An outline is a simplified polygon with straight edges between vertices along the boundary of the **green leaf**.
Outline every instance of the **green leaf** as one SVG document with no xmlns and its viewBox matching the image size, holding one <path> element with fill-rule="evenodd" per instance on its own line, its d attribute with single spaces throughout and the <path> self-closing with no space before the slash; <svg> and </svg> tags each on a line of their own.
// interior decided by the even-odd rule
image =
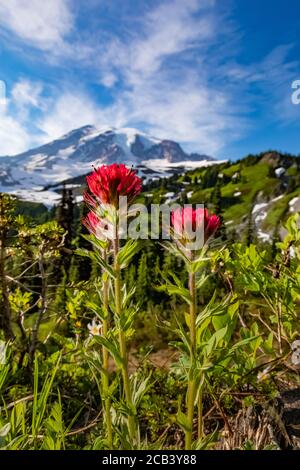
<svg viewBox="0 0 300 470">
<path fill-rule="evenodd" d="M 138 311 L 136 308 L 132 307 L 133 308 L 128 308 L 123 310 L 121 315 L 119 319 L 119 324 L 121 329 L 125 332 L 129 330 L 132 326 L 134 321 L 134 319 Z"/>
<path fill-rule="evenodd" d="M 186 324 L 189 328 L 190 326 L 190 316 L 189 312 L 186 312 L 184 313 Z"/>
<path fill-rule="evenodd" d="M 236 324 L 236 322 L 239 306 L 239 302 L 235 302 L 235 303 L 229 305 L 225 313 L 221 315 L 216 315 L 212 317 L 212 323 L 214 327 L 215 331 L 217 331 L 227 325 L 228 329 L 227 340 L 229 340 L 232 334 Z"/>
<path fill-rule="evenodd" d="M 86 257 L 90 259 L 100 265 L 103 270 L 108 273 L 108 274 L 111 278 L 115 279 L 115 274 L 113 268 L 104 260 L 99 251 L 90 251 L 86 249 L 82 248 L 75 249 L 75 253 L 80 256 Z"/>
<path fill-rule="evenodd" d="M 118 367 L 122 367 L 123 365 L 123 360 L 117 347 L 111 340 L 106 337 L 100 336 L 94 336 L 95 340 L 101 344 L 103 346 L 110 352 L 114 359 Z"/>
<path fill-rule="evenodd" d="M 228 327 L 226 324 L 226 326 L 217 331 L 212 335 L 207 344 L 205 348 L 205 352 L 208 357 L 212 352 L 219 344 L 221 341 L 225 336 L 227 332 Z"/>
<path fill-rule="evenodd" d="M 197 316 L 196 323 L 198 329 L 207 318 L 211 318 L 211 319 L 216 316 L 223 315 L 226 308 L 231 297 L 232 296 L 227 296 L 222 303 L 215 303 L 216 299 L 216 290 L 208 304 L 201 313 Z"/>
<path fill-rule="evenodd" d="M 0 437 L 6 437 L 9 432 L 10 432 L 11 428 L 11 424 L 9 423 L 5 424 L 0 430 Z"/>
<path fill-rule="evenodd" d="M 171 284 L 164 284 L 166 285 L 158 286 L 156 289 L 160 291 L 163 291 L 169 294 L 170 296 L 175 295 L 179 295 L 183 300 L 189 304 L 191 303 L 191 297 L 188 289 Z"/>
<path fill-rule="evenodd" d="M 97 238 L 94 234 L 81 234 L 82 237 L 91 243 L 94 247 L 98 249 L 103 250 L 107 248 L 109 244 L 107 240 L 101 240 Z"/>
<path fill-rule="evenodd" d="M 196 282 L 196 289 L 201 289 L 209 277 L 209 275 L 201 275 L 201 276 Z"/>
<path fill-rule="evenodd" d="M 134 295 L 136 290 L 136 286 L 134 286 L 128 291 L 125 283 L 123 289 L 124 291 L 122 301 L 122 310 L 126 309 L 129 306 Z"/>
<path fill-rule="evenodd" d="M 47 375 L 42 386 L 42 390 L 38 393 L 38 387 L 39 373 L 38 360 L 36 356 L 34 366 L 34 394 L 32 414 L 32 433 L 35 437 L 37 435 L 40 428 L 46 411 L 47 403 L 48 398 L 52 388 L 54 379 L 61 361 L 61 354 L 59 353 L 54 355 L 58 357 L 55 365 L 51 373 Z"/>
<path fill-rule="evenodd" d="M 200 253 L 202 254 L 196 259 L 191 262 L 190 271 L 190 272 L 195 273 L 197 273 L 207 262 L 210 258 L 204 256 L 206 249 L 206 247 L 204 247 L 204 253 Z"/>
<path fill-rule="evenodd" d="M 177 417 L 177 422 L 181 429 L 185 432 L 191 432 L 192 430 L 188 419 L 186 415 L 179 409 L 178 408 Z"/>
<path fill-rule="evenodd" d="M 107 318 L 107 314 L 101 306 L 94 302 L 89 300 L 87 301 L 86 302 L 86 307 L 94 312 L 94 313 L 100 320 L 104 320 Z"/>
<path fill-rule="evenodd" d="M 96 260 L 98 263 L 107 274 L 113 279 L 117 278 L 113 269 L 104 259 L 101 255 L 99 251 L 95 252 L 95 256 Z"/>
<path fill-rule="evenodd" d="M 139 407 L 138 406 L 141 401 L 143 397 L 147 392 L 151 386 L 151 384 L 149 383 L 151 375 L 150 375 L 145 379 L 140 379 L 136 376 L 133 377 L 132 384 L 132 396 L 133 402 L 135 407 Z"/>
<path fill-rule="evenodd" d="M 117 256 L 117 261 L 120 267 L 120 269 L 123 269 L 128 266 L 132 257 L 138 253 L 142 247 L 143 243 L 142 240 L 135 240 L 129 239 L 126 243 L 120 250 Z"/>
<path fill-rule="evenodd" d="M 185 263 L 188 269 L 190 268 L 191 264 L 191 260 L 189 259 L 184 251 L 178 247 L 178 245 L 173 242 L 171 242 L 165 241 L 162 245 L 162 246 L 174 255 L 177 256 L 182 259 Z"/>
<path fill-rule="evenodd" d="M 217 429 L 214 432 L 197 441 L 196 442 L 193 447 L 193 449 L 198 450 L 207 450 L 215 445 L 215 443 L 218 441 L 219 433 Z"/>
<path fill-rule="evenodd" d="M 237 343 L 229 350 L 227 355 L 229 355 L 231 354 L 238 349 L 248 344 L 253 341 L 254 341 L 259 337 L 257 336 L 253 336 L 249 338 L 247 338 L 242 340 Z"/>
<path fill-rule="evenodd" d="M 265 340 L 262 346 L 265 351 L 269 354 L 272 354 L 274 352 L 273 343 L 274 336 L 273 332 L 270 332 L 266 341 Z"/>
</svg>

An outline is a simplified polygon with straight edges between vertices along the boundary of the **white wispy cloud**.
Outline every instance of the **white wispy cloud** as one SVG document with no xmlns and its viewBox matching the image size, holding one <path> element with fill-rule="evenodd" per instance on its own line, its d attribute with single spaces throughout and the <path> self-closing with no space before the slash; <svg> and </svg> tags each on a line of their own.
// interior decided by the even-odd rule
<svg viewBox="0 0 300 470">
<path fill-rule="evenodd" d="M 46 1 L 36 0 L 0 0 L 0 25 L 9 31 L 14 33 L 20 39 L 44 51 L 49 51 L 55 48 L 61 48 L 66 44 L 64 37 L 71 32 L 73 25 L 73 15 L 69 4 L 69 0 L 50 0 Z"/>
<path fill-rule="evenodd" d="M 206 13 L 202 16 L 198 17 L 193 16 L 199 11 L 204 10 L 208 3 L 194 0 L 187 0 L 184 2 L 177 1 L 173 2 L 163 3 L 152 11 L 144 18 L 143 27 L 143 33 L 141 38 L 135 38 L 129 46 L 131 63 L 130 63 L 131 71 L 137 74 L 141 73 L 144 76 L 151 75 L 156 72 L 162 67 L 164 59 L 192 48 L 199 47 L 200 43 L 211 39 L 215 33 L 213 16 Z"/>
<path fill-rule="evenodd" d="M 30 121 L 32 111 L 40 111 L 34 118 L 35 127 L 42 133 L 44 141 L 53 139 L 72 129 L 86 124 L 139 127 L 159 137 L 177 140 L 185 144 L 185 148 L 222 157 L 224 147 L 244 135 L 251 126 L 251 113 L 256 112 L 262 120 L 269 114 L 268 119 L 284 122 L 293 119 L 297 110 L 290 105 L 290 85 L 299 64 L 288 59 L 292 45 L 279 45 L 259 60 L 251 63 L 241 60 L 240 37 L 238 29 L 231 20 L 230 11 L 220 11 L 218 2 L 211 0 L 167 0 L 147 3 L 142 14 L 125 14 L 118 3 L 95 0 L 89 3 L 89 15 L 99 18 L 108 5 L 114 18 L 118 18 L 116 29 L 105 28 L 105 23 L 88 22 L 83 29 L 76 29 L 76 12 L 84 11 L 86 2 L 71 0 L 53 0 L 46 2 L 35 0 L 0 0 L 0 27 L 12 32 L 23 42 L 41 51 L 48 61 L 55 55 L 58 74 L 71 68 L 66 82 L 60 81 L 53 87 L 49 98 L 40 83 L 33 83 L 23 78 L 14 86 L 8 110 L 2 115 L 7 130 L 14 120 L 17 127 L 17 136 L 12 148 L 24 147 L 38 140 L 34 132 L 32 140 L 25 120 Z M 104 106 L 87 92 L 91 83 L 94 91 L 96 83 L 107 88 L 110 99 Z M 72 66 L 84 74 L 87 90 L 76 72 L 72 73 Z M 0 154 L 6 153 L 1 149 L 0 140 Z"/>
<path fill-rule="evenodd" d="M 106 45 L 105 53 L 101 55 L 99 67 L 103 74 L 102 84 L 113 87 L 118 79 L 122 86 L 121 91 L 115 90 L 115 102 L 111 109 L 112 119 L 123 125 L 139 125 L 159 137 L 176 139 L 189 145 L 189 149 L 215 154 L 222 148 L 231 131 L 234 135 L 243 126 L 243 120 L 234 119 L 235 107 L 230 93 L 212 83 L 211 76 L 214 72 L 205 62 L 210 46 L 215 43 L 222 32 L 222 20 L 215 14 L 213 1 L 186 0 L 185 2 L 178 1 L 164 2 L 151 10 L 139 21 L 140 28 L 125 41 L 121 41 L 115 38 Z M 106 80 L 106 76 L 111 77 L 111 82 Z"/>
<path fill-rule="evenodd" d="M 28 133 L 25 127 L 23 127 L 18 120 L 8 113 L 6 107 L 2 104 L 0 107 L 0 147 L 2 156 L 8 155 L 12 155 L 23 151 L 27 149 L 30 145 L 32 141 L 31 137 Z"/>
<path fill-rule="evenodd" d="M 96 105 L 92 99 L 87 94 L 70 91 L 65 91 L 53 99 L 53 103 L 50 102 L 47 112 L 37 122 L 37 126 L 44 134 L 44 139 L 49 141 L 56 138 L 73 129 L 89 124 L 100 125 L 104 125 L 103 114 L 100 107 Z"/>
<path fill-rule="evenodd" d="M 26 150 L 31 146 L 41 144 L 43 137 L 34 125 L 28 125 L 32 122 L 31 114 L 32 110 L 45 110 L 46 100 L 42 97 L 43 87 L 41 83 L 37 82 L 33 82 L 27 79 L 22 78 L 16 82 L 9 94 L 6 87 L 6 93 L 0 103 L 0 156 L 17 154 Z"/>
<path fill-rule="evenodd" d="M 230 60 L 217 69 L 218 79 L 225 83 L 227 90 L 231 88 L 232 92 L 237 99 L 241 101 L 247 112 L 258 112 L 257 119 L 260 117 L 269 123 L 284 124 L 288 125 L 296 119 L 299 119 L 299 110 L 291 102 L 291 85 L 298 73 L 300 60 L 291 60 L 290 56 L 294 48 L 294 44 L 279 44 L 269 51 L 261 60 L 247 64 L 240 64 L 236 59 Z"/>
<path fill-rule="evenodd" d="M 42 83 L 36 83 L 31 81 L 27 79 L 19 79 L 13 87 L 11 93 L 11 103 L 14 108 L 19 121 L 24 122 L 29 118 L 32 108 L 41 109 L 45 109 L 44 103 L 44 99 L 42 96 L 43 87 Z"/>
<path fill-rule="evenodd" d="M 23 106 L 28 105 L 36 107 L 40 106 L 41 97 L 42 89 L 43 88 L 41 83 L 34 83 L 26 79 L 21 79 L 13 86 L 12 93 L 12 97 L 16 106 Z"/>
<path fill-rule="evenodd" d="M 171 58 L 196 49 L 213 39 L 217 31 L 217 18 L 213 13 L 214 0 L 187 0 L 183 1 L 176 0 L 161 3 L 136 21 L 132 27 L 126 26 L 131 30 L 125 39 L 114 36 L 103 45 L 101 52 L 97 58 L 100 68 L 105 77 L 108 73 L 114 73 L 126 81 L 128 85 L 147 78 L 160 71 L 166 61 Z"/>
<path fill-rule="evenodd" d="M 38 125 L 49 135 L 57 135 L 60 129 L 89 123 L 102 122 L 116 127 L 129 125 L 144 128 L 158 137 L 174 139 L 189 144 L 189 148 L 214 154 L 223 146 L 227 129 L 237 132 L 237 124 L 234 120 L 234 107 L 230 105 L 231 97 L 210 83 L 208 69 L 203 66 L 199 72 L 199 64 L 203 63 L 209 44 L 214 43 L 221 28 L 219 19 L 214 12 L 214 0 L 189 0 L 183 1 L 163 2 L 152 8 L 143 16 L 135 20 L 135 27 L 123 26 L 131 31 L 124 40 L 114 35 L 112 39 L 95 47 L 93 54 L 92 67 L 100 77 L 100 82 L 105 86 L 112 89 L 113 103 L 100 111 L 80 92 L 58 97 L 58 104 Z M 69 104 L 65 105 L 66 98 Z M 70 105 L 73 111 L 69 112 Z"/>
</svg>

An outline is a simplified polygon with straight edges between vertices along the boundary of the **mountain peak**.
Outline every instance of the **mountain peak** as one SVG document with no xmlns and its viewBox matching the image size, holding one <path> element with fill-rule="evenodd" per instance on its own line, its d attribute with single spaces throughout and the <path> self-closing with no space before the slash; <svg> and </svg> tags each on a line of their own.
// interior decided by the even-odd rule
<svg viewBox="0 0 300 470">
<path fill-rule="evenodd" d="M 117 129 L 109 126 L 98 128 L 92 125 L 86 125 L 71 131 L 49 143 L 15 156 L 0 159 L 0 191 L 13 193 L 26 198 L 29 193 L 42 191 L 46 188 L 54 187 L 62 183 L 89 173 L 93 167 L 100 164 L 123 163 L 134 166 L 139 169 L 140 177 L 149 178 L 155 174 L 159 176 L 170 176 L 175 172 L 192 164 L 193 167 L 214 161 L 211 157 L 197 154 L 190 155 L 183 150 L 179 143 L 166 139 L 158 139 L 136 129 L 127 127 Z"/>
<path fill-rule="evenodd" d="M 58 139 L 60 140 L 72 137 L 73 136 L 83 135 L 91 133 L 95 131 L 96 130 L 95 126 L 91 125 L 86 125 L 79 128 L 74 129 L 65 134 L 60 138 Z"/>
</svg>

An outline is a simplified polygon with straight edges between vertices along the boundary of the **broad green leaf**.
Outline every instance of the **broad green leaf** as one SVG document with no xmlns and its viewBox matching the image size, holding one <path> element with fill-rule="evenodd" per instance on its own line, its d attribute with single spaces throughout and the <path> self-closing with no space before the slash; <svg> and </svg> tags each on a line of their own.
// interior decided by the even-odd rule
<svg viewBox="0 0 300 470">
<path fill-rule="evenodd" d="M 227 332 L 227 324 L 226 326 L 215 332 L 210 339 L 207 344 L 205 348 L 205 352 L 208 357 L 212 352 L 219 344 L 222 339 L 223 339 Z"/>
</svg>

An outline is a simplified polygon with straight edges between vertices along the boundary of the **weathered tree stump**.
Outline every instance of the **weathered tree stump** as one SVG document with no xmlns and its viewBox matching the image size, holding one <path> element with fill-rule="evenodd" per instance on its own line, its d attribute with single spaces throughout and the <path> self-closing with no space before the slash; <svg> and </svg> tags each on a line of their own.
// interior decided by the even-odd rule
<svg viewBox="0 0 300 470">
<path fill-rule="evenodd" d="M 232 435 L 224 432 L 217 446 L 218 449 L 227 450 L 244 448 L 247 442 L 254 450 L 260 450 L 268 448 L 272 448 L 280 450 L 295 449 L 300 449 L 300 388 L 294 388 L 280 393 L 277 398 L 269 402 L 241 409 L 235 417 L 229 419 Z"/>
</svg>

